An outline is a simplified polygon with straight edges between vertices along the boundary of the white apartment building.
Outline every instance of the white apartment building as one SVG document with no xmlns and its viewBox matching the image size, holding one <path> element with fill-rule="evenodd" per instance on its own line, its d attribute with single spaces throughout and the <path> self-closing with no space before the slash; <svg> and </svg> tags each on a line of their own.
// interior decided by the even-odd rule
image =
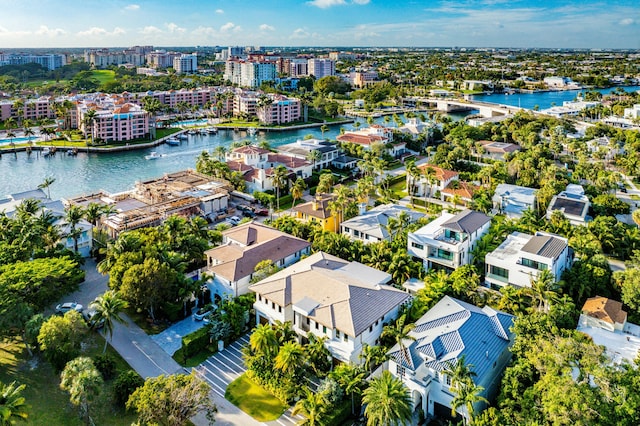
<svg viewBox="0 0 640 426">
<path fill-rule="evenodd" d="M 533 235 L 518 232 L 514 232 L 496 249 L 485 256 L 485 281 L 488 286 L 499 287 L 510 285 L 518 287 L 530 287 L 532 281 L 536 280 L 541 270 L 547 270 L 552 273 L 556 282 L 560 279 L 563 272 L 571 267 L 572 261 L 572 252 L 568 245 L 567 239 L 554 234 L 539 232 Z"/>
<path fill-rule="evenodd" d="M 325 345 L 334 359 L 348 363 L 360 364 L 361 360 L 359 356 L 364 344 L 375 345 L 382 331 L 383 324 L 397 318 L 399 308 L 411 299 L 411 295 L 386 284 L 392 280 L 390 275 L 357 262 L 349 262 L 322 252 L 318 252 L 249 287 L 256 293 L 255 311 L 257 323 L 291 322 L 293 329 L 298 335 L 300 341 L 305 341 L 308 333 L 327 338 Z"/>
<path fill-rule="evenodd" d="M 470 263 L 473 259 L 471 252 L 478 240 L 489 231 L 491 218 L 484 214 L 473 210 L 466 210 L 454 215 L 450 213 L 444 212 L 437 218 L 415 232 L 408 234 L 408 252 L 411 256 L 422 259 L 425 269 L 442 268 L 452 271 L 459 267 Z"/>
<path fill-rule="evenodd" d="M 288 73 L 290 77 L 304 77 L 309 75 L 308 70 L 308 60 L 303 58 L 297 59 L 298 58 L 289 60 L 289 68 Z"/>
<path fill-rule="evenodd" d="M 335 75 L 335 61 L 325 58 L 313 58 L 308 60 L 308 74 L 315 76 L 316 80 L 326 76 L 331 76 Z"/>
<path fill-rule="evenodd" d="M 173 67 L 177 74 L 189 74 L 197 72 L 197 54 L 183 54 L 173 59 Z"/>
<path fill-rule="evenodd" d="M 224 79 L 230 81 L 234 84 L 244 87 L 257 88 L 265 81 L 274 81 L 277 75 L 275 63 L 267 62 L 250 62 L 236 59 L 232 59 L 225 62 L 225 68 Z"/>
</svg>

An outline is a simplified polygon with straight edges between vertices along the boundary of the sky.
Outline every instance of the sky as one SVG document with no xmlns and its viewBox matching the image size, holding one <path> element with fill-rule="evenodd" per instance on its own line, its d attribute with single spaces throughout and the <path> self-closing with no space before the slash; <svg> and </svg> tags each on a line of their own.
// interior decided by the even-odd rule
<svg viewBox="0 0 640 426">
<path fill-rule="evenodd" d="M 358 46 L 455 47 L 608 48 L 640 49 L 640 8 L 638 0 L 563 1 L 557 0 L 264 0 L 251 1 L 230 0 L 0 0 L 0 48 L 77 47 L 100 47 L 144 45 L 165 46 Z"/>
</svg>

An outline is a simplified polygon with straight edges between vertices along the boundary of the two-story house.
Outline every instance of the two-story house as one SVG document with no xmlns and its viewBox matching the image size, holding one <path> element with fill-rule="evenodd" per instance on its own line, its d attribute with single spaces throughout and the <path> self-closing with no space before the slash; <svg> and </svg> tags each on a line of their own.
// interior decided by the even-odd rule
<svg viewBox="0 0 640 426">
<path fill-rule="evenodd" d="M 235 297 L 249 292 L 249 286 L 257 264 L 264 260 L 271 260 L 275 266 L 283 268 L 297 261 L 304 255 L 310 254 L 310 243 L 304 240 L 256 222 L 250 222 L 227 230 L 222 233 L 223 240 L 221 245 L 205 252 L 207 260 L 207 266 L 200 271 L 214 277 L 206 284 L 212 293 L 221 296 L 227 295 Z"/>
<path fill-rule="evenodd" d="M 388 366 L 389 372 L 401 379 L 410 392 L 414 410 L 421 409 L 424 413 L 446 419 L 451 419 L 451 404 L 457 392 L 449 372 L 462 357 L 475 375 L 471 378 L 476 385 L 484 388 L 479 395 L 489 400 L 494 396 L 499 385 L 501 376 L 511 356 L 509 348 L 513 341 L 513 335 L 510 330 L 514 317 L 486 306 L 482 309 L 446 295 L 415 323 L 415 327 L 410 333 L 412 340 L 406 339 L 401 346 L 397 344 L 389 351 L 390 358 Z M 457 409 L 457 413 L 468 418 L 465 405 Z M 476 402 L 473 407 L 476 411 L 484 408 L 484 402 Z"/>
<path fill-rule="evenodd" d="M 332 163 L 336 159 L 341 155 L 339 150 L 336 144 L 329 141 L 317 139 L 302 139 L 292 143 L 279 146 L 276 148 L 278 152 L 304 160 L 312 158 L 313 154 L 309 154 L 312 152 L 317 152 L 315 161 L 312 160 L 312 167 L 317 170 L 328 168 Z"/>
<path fill-rule="evenodd" d="M 392 204 L 387 204 L 375 207 L 355 217 L 341 223 L 340 227 L 341 233 L 346 235 L 353 240 L 359 240 L 365 243 L 370 243 L 384 240 L 390 241 L 398 230 L 394 231 L 390 225 L 390 220 L 394 220 L 398 223 L 402 223 L 403 218 L 406 220 L 405 225 L 416 222 L 420 218 L 424 217 L 424 215 L 408 208 L 403 206 Z"/>
<path fill-rule="evenodd" d="M 556 210 L 561 212 L 569 221 L 573 226 L 585 225 L 592 219 L 588 215 L 590 204 L 589 198 L 585 194 L 584 190 L 581 185 L 569 184 L 566 189 L 553 197 L 547 209 L 546 216 L 549 220 Z"/>
<path fill-rule="evenodd" d="M 511 219 L 520 219 L 526 210 L 536 211 L 537 207 L 536 198 L 537 189 L 503 183 L 497 185 L 492 200 L 494 210 L 506 216 Z"/>
<path fill-rule="evenodd" d="M 330 202 L 334 200 L 334 196 L 331 194 L 316 194 L 315 198 L 312 201 L 297 205 L 293 209 L 296 215 L 296 218 L 306 223 L 318 223 L 323 230 L 328 231 L 337 232 L 339 229 L 340 221 L 338 215 L 329 208 Z"/>
<path fill-rule="evenodd" d="M 534 235 L 518 232 L 514 232 L 507 237 L 499 247 L 485 256 L 485 267 L 486 271 L 485 280 L 488 286 L 499 287 L 510 285 L 521 287 L 531 287 L 531 280 L 536 280 L 541 270 L 547 270 L 552 273 L 556 282 L 560 279 L 563 271 L 571 267 L 573 255 L 566 238 L 553 234 L 538 232 Z"/>
<path fill-rule="evenodd" d="M 291 322 L 294 331 L 298 334 L 300 341 L 305 341 L 307 334 L 312 333 L 320 337 L 326 337 L 325 345 L 334 359 L 344 362 L 359 364 L 361 351 L 364 344 L 375 345 L 382 331 L 383 325 L 396 318 L 400 307 L 411 299 L 410 295 L 387 284 L 392 280 L 390 275 L 357 262 L 350 262 L 322 252 L 319 252 L 249 287 L 256 293 L 255 309 L 257 323 Z"/>
<path fill-rule="evenodd" d="M 417 167 L 421 174 L 417 177 L 407 174 L 407 189 L 413 184 L 413 195 L 417 197 L 422 197 L 427 196 L 431 197 L 437 192 L 439 192 L 446 188 L 451 182 L 458 180 L 459 176 L 458 172 L 453 171 L 429 164 L 424 164 Z"/>
<path fill-rule="evenodd" d="M 412 256 L 422 260 L 426 269 L 435 268 L 439 269 L 443 268 L 450 271 L 473 261 L 471 252 L 478 240 L 489 231 L 491 218 L 484 214 L 473 210 L 465 210 L 457 214 L 444 212 L 437 218 L 425 226 L 414 232 L 408 234 L 408 253 Z"/>
</svg>

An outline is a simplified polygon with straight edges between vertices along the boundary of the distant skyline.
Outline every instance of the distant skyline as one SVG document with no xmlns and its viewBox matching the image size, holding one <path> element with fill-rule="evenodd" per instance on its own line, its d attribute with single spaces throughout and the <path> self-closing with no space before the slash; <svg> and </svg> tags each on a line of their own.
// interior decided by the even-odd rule
<svg viewBox="0 0 640 426">
<path fill-rule="evenodd" d="M 250 1 L 226 0 L 122 0 L 0 0 L 0 48 L 101 47 L 143 45 L 166 46 L 193 46 L 198 45 L 307 46 L 508 47 L 541 48 L 611 48 L 640 49 L 640 10 L 637 0 L 568 1 L 546 0 L 391 0 L 272 0 Z"/>
</svg>

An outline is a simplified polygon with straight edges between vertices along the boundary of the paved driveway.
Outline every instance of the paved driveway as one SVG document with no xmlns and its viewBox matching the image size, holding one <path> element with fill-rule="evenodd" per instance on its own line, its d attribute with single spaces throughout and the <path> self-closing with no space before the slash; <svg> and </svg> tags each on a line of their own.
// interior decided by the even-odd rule
<svg viewBox="0 0 640 426">
<path fill-rule="evenodd" d="M 174 324 L 165 330 L 158 334 L 151 336 L 151 339 L 170 355 L 173 355 L 182 345 L 182 337 L 183 337 L 197 330 L 203 326 L 204 322 L 195 320 L 190 316 Z"/>
<path fill-rule="evenodd" d="M 225 390 L 230 383 L 241 375 L 246 371 L 242 357 L 241 348 L 249 343 L 249 334 L 243 336 L 222 351 L 218 352 L 197 367 L 196 370 L 201 377 L 209 384 L 213 392 L 217 397 L 224 399 Z M 304 418 L 301 416 L 292 416 L 290 407 L 279 419 L 266 423 L 255 422 L 258 424 L 289 426 L 295 425 Z"/>
</svg>

